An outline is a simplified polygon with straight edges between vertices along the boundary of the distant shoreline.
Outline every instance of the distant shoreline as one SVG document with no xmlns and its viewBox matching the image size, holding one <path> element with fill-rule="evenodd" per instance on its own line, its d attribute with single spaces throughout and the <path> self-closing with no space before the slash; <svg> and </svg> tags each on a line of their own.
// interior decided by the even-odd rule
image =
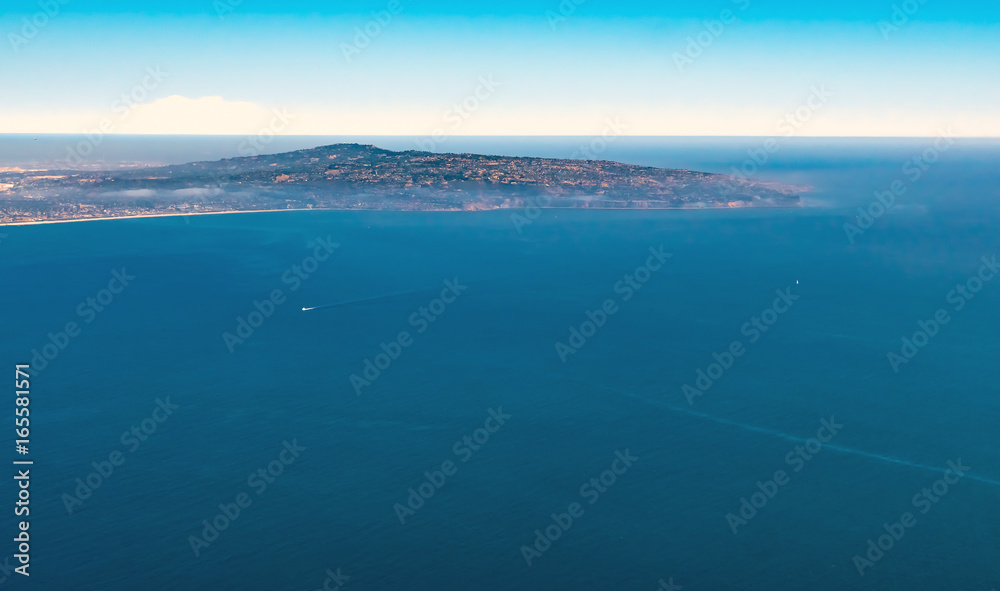
<svg viewBox="0 0 1000 591">
<path fill-rule="evenodd" d="M 210 212 L 154 214 L 123 216 L 100 217 L 3 223 L 0 227 L 25 226 L 82 222 L 174 217 L 260 213 L 291 212 L 350 211 L 361 212 L 422 213 L 435 212 L 458 212 L 475 213 L 504 210 L 515 212 L 523 212 L 524 208 L 500 208 L 471 210 L 459 209 L 398 210 L 388 209 L 336 208 L 320 208 L 306 209 L 295 209 L 241 210 Z M 593 207 L 584 208 L 580 207 L 544 207 L 538 209 L 555 210 L 566 210 L 627 211 L 679 211 L 742 210 L 797 209 L 804 206 L 800 204 L 794 205 L 733 207 L 657 207 L 635 208 Z"/>
<path fill-rule="evenodd" d="M 178 217 L 248 213 L 284 212 L 285 211 L 323 211 L 321 210 L 299 209 L 275 209 L 271 210 L 241 210 L 210 212 L 180 213 L 154 214 L 149 214 L 126 216 L 97 217 L 23 222 L 16 222 L 0 224 L 0 227 L 41 225 L 67 223 L 98 221 L 104 221 L 128 219 L 139 219 L 169 217 Z"/>
</svg>

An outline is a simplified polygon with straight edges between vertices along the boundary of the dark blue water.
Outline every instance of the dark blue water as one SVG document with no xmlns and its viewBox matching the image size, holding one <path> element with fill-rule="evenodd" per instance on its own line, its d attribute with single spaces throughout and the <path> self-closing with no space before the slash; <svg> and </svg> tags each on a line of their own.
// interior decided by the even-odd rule
<svg viewBox="0 0 1000 591">
<path fill-rule="evenodd" d="M 518 233 L 507 212 L 467 213 L 292 212 L 6 227 L 0 237 L 0 357 L 11 372 L 73 321 L 81 330 L 32 380 L 31 581 L 10 573 L 1 586 L 48 589 L 318 589 L 339 567 L 347 589 L 656 589 L 660 579 L 691 589 L 990 589 L 997 584 L 1000 389 L 996 369 L 1000 280 L 988 282 L 958 311 L 948 294 L 979 271 L 982 257 L 1000 254 L 997 143 L 960 142 L 911 183 L 901 167 L 931 141 L 799 141 L 774 157 L 760 175 L 815 186 L 810 207 L 794 210 L 611 212 L 547 210 Z M 724 171 L 744 161 L 753 140 L 693 142 L 621 139 L 608 153 L 621 160 Z M 905 180 L 907 192 L 851 244 L 843 227 L 896 179 Z M 950 319 L 896 374 L 886 357 L 941 308 Z M 746 351 L 690 406 L 682 390 L 736 340 Z M 555 348 L 610 298 L 618 310 L 563 364 Z M 854 558 L 909 511 L 917 522 L 860 576 Z M 405 330 L 412 340 L 359 396 L 349 380 Z M 529 567 L 521 550 L 575 502 L 583 512 Z M 402 525 L 395 508 L 448 460 L 458 468 Z M 734 535 L 727 519 L 780 469 L 789 479 Z M 189 539 L 242 494 L 251 502 L 197 557 Z M 277 289 L 285 299 L 244 342 L 229 348 L 223 338 Z M 66 497 L 115 451 L 123 462 L 68 514 Z M 799 298 L 755 341 L 742 328 L 786 291 Z M 619 283 L 661 247 L 670 257 L 627 301 Z M 913 501 L 959 460 L 971 469 L 933 503 Z M 843 427 L 808 460 L 787 460 L 831 418 Z M 476 451 L 457 442 L 485 425 L 492 409 L 511 415 Z M 135 278 L 98 313 L 89 303 L 121 270 Z M 582 486 L 611 468 L 624 450 L 637 459 L 603 491 Z M 328 237 L 340 247 L 303 280 L 294 271 Z M 455 279 L 468 288 L 443 308 L 431 303 Z M 587 138 L 542 141 L 537 153 L 564 151 Z M 526 140 L 497 141 L 495 151 L 528 151 Z M 286 465 L 280 462 L 284 441 L 305 448 Z M 144 421 L 154 431 L 142 441 L 123 434 Z M 12 510 L 17 492 L 8 478 L 1 501 Z M 421 333 L 421 307 L 439 310 Z M 354 303 L 304 313 L 301 308 L 349 301 Z M 7 512 L 3 534 L 14 537 L 16 524 Z M 270 464 L 278 476 L 247 478 Z M 169 398 L 173 414 L 153 410 Z M 4 413 L 13 415 L 12 387 Z"/>
</svg>

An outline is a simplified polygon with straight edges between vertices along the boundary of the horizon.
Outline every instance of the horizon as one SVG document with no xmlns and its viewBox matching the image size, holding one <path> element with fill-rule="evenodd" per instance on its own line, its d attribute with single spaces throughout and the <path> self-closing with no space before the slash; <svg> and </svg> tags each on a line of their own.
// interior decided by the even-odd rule
<svg viewBox="0 0 1000 591">
<path fill-rule="evenodd" d="M 923 136 L 912 135 L 888 136 L 819 136 L 803 135 L 794 137 L 782 138 L 782 141 L 811 140 L 906 140 L 933 139 L 941 136 L 934 134 Z M 770 135 L 642 135 L 622 134 L 614 137 L 637 139 L 647 138 L 652 139 L 766 139 L 775 137 L 774 133 Z M 574 138 L 588 139 L 593 138 L 594 134 L 483 134 L 455 136 L 463 139 L 490 138 Z M 248 134 L 204 134 L 136 133 L 132 134 L 120 133 L 107 133 L 106 137 L 126 137 L 143 138 L 147 137 L 178 138 L 188 137 L 193 138 L 211 137 L 226 138 L 244 138 Z M 361 135 L 349 134 L 288 134 L 277 136 L 282 138 L 337 137 L 402 138 L 420 138 L 424 136 L 408 134 L 365 134 Z M 43 132 L 36 133 L 18 132 L 16 133 L 0 133 L 0 137 L 8 136 L 37 137 L 45 136 L 54 137 L 83 137 L 87 132 L 71 133 L 55 132 L 51 133 Z M 963 140 L 1000 140 L 1000 136 L 953 136 Z M 356 141 L 349 142 L 345 141 L 336 143 L 360 143 Z"/>
<path fill-rule="evenodd" d="M 658 168 L 684 169 L 740 176 L 748 174 L 773 175 L 783 167 L 803 165 L 799 159 L 817 150 L 829 153 L 831 158 L 845 150 L 866 152 L 873 158 L 902 160 L 922 153 L 943 139 L 961 146 L 965 157 L 988 158 L 1000 145 L 1000 139 L 939 136 L 927 137 L 840 137 L 668 136 L 515 136 L 511 135 L 465 136 L 430 142 L 424 137 L 403 135 L 363 136 L 293 135 L 275 136 L 148 134 L 110 134 L 106 136 L 77 134 L 0 134 L 0 138 L 7 138 L 0 151 L 0 168 L 32 170 L 104 170 L 169 166 L 291 153 L 343 146 L 359 146 L 400 154 L 470 155 L 613 162 Z"/>
<path fill-rule="evenodd" d="M 289 153 L 349 145 L 370 147 L 393 153 L 418 153 L 606 161 L 661 168 L 686 169 L 740 176 L 746 174 L 772 176 L 784 168 L 805 165 L 811 154 L 826 153 L 828 158 L 836 158 L 847 152 L 867 153 L 870 158 L 905 160 L 916 157 L 945 139 L 964 154 L 963 158 L 988 158 L 1000 145 L 999 138 L 935 137 L 846 137 L 656 136 L 512 136 L 462 136 L 431 142 L 426 137 L 399 135 L 288 135 L 284 136 L 112 134 L 106 136 L 73 134 L 0 134 L 0 168 L 31 170 L 108 170 L 122 168 L 167 166 Z"/>
</svg>

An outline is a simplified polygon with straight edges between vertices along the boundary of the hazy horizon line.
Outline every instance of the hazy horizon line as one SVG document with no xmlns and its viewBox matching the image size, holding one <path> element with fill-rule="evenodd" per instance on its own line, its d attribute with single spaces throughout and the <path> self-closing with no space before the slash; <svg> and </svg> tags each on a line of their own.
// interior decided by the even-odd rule
<svg viewBox="0 0 1000 591">
<path fill-rule="evenodd" d="M 648 138 L 652 139 L 673 138 L 679 139 L 700 138 L 735 139 L 765 139 L 779 137 L 784 141 L 789 140 L 822 139 L 932 139 L 940 136 L 930 135 L 894 135 L 890 136 L 874 135 L 813 136 L 809 135 L 784 136 L 780 134 L 757 135 L 640 135 L 620 134 L 615 138 Z M 423 138 L 426 134 L 289 134 L 269 136 L 275 138 L 335 137 L 352 138 Z M 594 134 L 534 134 L 530 135 L 520 134 L 495 134 L 473 135 L 451 135 L 445 137 L 452 138 L 594 138 Z M 254 134 L 142 134 L 108 133 L 102 137 L 222 137 L 245 138 Z M 31 137 L 47 136 L 51 137 L 70 136 L 87 136 L 87 132 L 41 132 L 37 133 L 15 132 L 0 132 L 0 137 L 18 136 Z M 977 136 L 953 135 L 957 139 L 1000 140 L 1000 136 Z"/>
</svg>

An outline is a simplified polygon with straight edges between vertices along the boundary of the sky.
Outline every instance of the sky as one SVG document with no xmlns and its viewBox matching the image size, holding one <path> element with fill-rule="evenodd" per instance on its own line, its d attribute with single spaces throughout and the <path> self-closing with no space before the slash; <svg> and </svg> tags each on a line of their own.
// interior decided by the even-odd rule
<svg viewBox="0 0 1000 591">
<path fill-rule="evenodd" d="M 472 2 L 453 0 L 274 1 L 252 0 L 3 0 L 0 13 L 0 133 L 121 133 L 345 135 L 411 135 L 432 138 L 456 135 L 936 136 L 1000 137 L 1000 4 L 994 1 L 892 0 L 817 2 L 782 0 L 710 0 L 702 2 L 599 0 Z"/>
</svg>

